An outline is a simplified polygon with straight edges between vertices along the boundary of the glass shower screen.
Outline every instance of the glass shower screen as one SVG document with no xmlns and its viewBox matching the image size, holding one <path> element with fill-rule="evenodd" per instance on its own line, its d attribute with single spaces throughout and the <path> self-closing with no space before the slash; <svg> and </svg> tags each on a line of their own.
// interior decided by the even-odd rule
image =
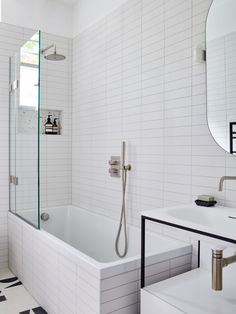
<svg viewBox="0 0 236 314">
<path fill-rule="evenodd" d="M 10 105 L 9 109 L 10 119 L 10 202 L 10 210 L 31 224 L 39 228 L 39 203 L 40 197 L 39 192 L 39 142 L 40 138 L 39 134 L 40 128 L 40 30 L 34 34 L 24 43 L 10 60 L 10 94 L 9 99 Z"/>
</svg>

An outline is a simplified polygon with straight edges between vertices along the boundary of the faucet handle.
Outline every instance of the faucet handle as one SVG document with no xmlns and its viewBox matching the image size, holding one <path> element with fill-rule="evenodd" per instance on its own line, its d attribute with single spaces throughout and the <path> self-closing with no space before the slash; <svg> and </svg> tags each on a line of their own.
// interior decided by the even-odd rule
<svg viewBox="0 0 236 314">
<path fill-rule="evenodd" d="M 215 244 L 213 248 L 212 246 L 212 251 L 222 251 L 226 249 L 227 247 L 222 245 L 216 244 L 216 246 Z"/>
<path fill-rule="evenodd" d="M 121 163 L 117 160 L 111 160 L 113 159 L 109 160 L 109 165 L 113 166 L 117 166 Z"/>
</svg>

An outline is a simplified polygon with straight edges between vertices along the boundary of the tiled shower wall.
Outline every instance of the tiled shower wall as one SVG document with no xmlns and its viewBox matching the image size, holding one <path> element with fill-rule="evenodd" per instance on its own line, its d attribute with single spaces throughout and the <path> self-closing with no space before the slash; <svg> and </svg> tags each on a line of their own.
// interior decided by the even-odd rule
<svg viewBox="0 0 236 314">
<path fill-rule="evenodd" d="M 111 178 L 108 173 L 108 161 L 111 155 L 120 155 L 121 140 L 127 140 L 127 162 L 132 163 L 132 170 L 128 175 L 127 205 L 129 222 L 138 223 L 140 210 L 193 202 L 198 194 L 214 194 L 219 202 L 236 206 L 236 186 L 234 182 L 228 183 L 224 193 L 217 192 L 219 179 L 223 175 L 234 175 L 236 171 L 236 159 L 223 151 L 215 142 L 208 129 L 206 115 L 206 99 L 205 64 L 199 64 L 193 61 L 193 49 L 197 45 L 205 42 L 205 22 L 211 0 L 131 0 L 75 38 L 74 42 L 72 131 L 72 204 L 118 219 L 121 205 L 121 179 Z"/>
<path fill-rule="evenodd" d="M 40 163 L 41 167 L 41 183 L 40 187 L 41 201 L 41 208 L 44 208 L 71 204 L 71 103 L 71 93 L 72 77 L 71 73 L 72 61 L 72 40 L 67 38 L 45 33 L 43 31 L 42 36 L 42 49 L 53 43 L 57 44 L 57 52 L 66 56 L 66 60 L 55 62 L 42 59 L 41 72 L 41 100 L 40 105 L 42 110 L 59 110 L 61 113 L 61 135 L 50 136 L 46 135 L 41 135 L 41 159 Z"/>
<path fill-rule="evenodd" d="M 41 208 L 54 207 L 52 206 L 66 205 L 71 203 L 71 60 L 71 47 L 72 43 L 70 39 L 60 37 L 49 34 L 41 33 L 41 48 L 47 47 L 53 43 L 57 45 L 58 51 L 66 56 L 66 60 L 61 62 L 50 62 L 41 57 L 41 64 L 40 79 L 41 85 L 40 96 L 40 107 L 41 111 L 40 116 L 42 116 L 42 110 L 47 110 L 48 113 L 54 110 L 61 110 L 61 119 L 60 123 L 62 127 L 61 135 L 55 136 L 40 135 L 40 202 Z M 37 132 L 37 112 L 32 124 L 36 124 L 31 133 L 20 129 L 17 125 L 16 134 L 16 157 L 17 161 L 16 166 L 16 172 L 19 179 L 19 184 L 16 188 L 16 211 L 27 210 L 31 210 L 35 213 L 29 221 L 37 223 L 37 207 L 38 187 L 37 174 L 38 154 L 37 141 L 38 137 Z M 31 124 L 28 120 L 22 121 L 29 129 Z M 25 41 L 31 36 L 25 36 Z M 25 117 L 19 116 L 18 120 Z"/>
<path fill-rule="evenodd" d="M 44 208 L 62 205 L 66 205 L 71 203 L 71 63 L 72 59 L 71 55 L 71 51 L 72 40 L 41 32 L 41 49 L 45 48 L 54 43 L 57 45 L 58 52 L 66 56 L 66 60 L 59 62 L 48 61 L 41 57 L 40 81 L 41 82 L 40 99 L 40 117 L 53 112 L 53 110 L 59 110 L 61 113 L 61 119 L 60 123 L 62 127 L 61 134 L 56 136 L 40 135 L 40 207 Z M 19 184 L 16 188 L 16 212 L 32 210 L 34 214 L 30 221 L 36 224 L 37 220 L 38 176 L 37 178 L 38 152 L 38 140 L 37 117 L 38 113 L 31 109 L 24 108 L 25 115 L 18 115 L 17 119 L 18 123 L 16 131 L 16 172 L 19 179 Z M 31 35 L 27 35 L 24 40 L 30 39 Z M 29 119 L 31 113 L 33 118 Z M 44 123 L 41 117 L 41 123 Z M 19 125 L 25 126 L 20 128 Z M 48 53 L 52 53 L 51 49 Z"/>
<path fill-rule="evenodd" d="M 53 42 L 57 43 L 58 51 L 66 55 L 67 59 L 63 62 L 50 63 L 42 60 L 41 83 L 42 92 L 41 107 L 45 109 L 57 109 L 62 111 L 62 135 L 49 138 L 45 136 L 41 136 L 41 203 L 43 207 L 54 206 L 71 203 L 71 66 L 72 62 L 71 53 L 72 40 L 65 38 L 42 33 L 42 47 L 45 47 Z M 8 135 L 9 105 L 8 87 L 9 75 L 9 56 L 13 56 L 15 52 L 19 52 L 19 47 L 35 33 L 31 30 L 2 23 L 0 23 L 0 128 L 0 186 L 1 190 L 0 195 L 0 268 L 6 268 L 8 263 L 7 234 L 7 212 L 9 208 L 9 193 L 8 188 L 9 176 L 8 164 L 9 142 Z M 16 206 L 17 210 L 24 209 L 32 209 L 36 211 L 37 199 L 37 188 L 36 184 L 37 174 L 37 135 L 17 133 L 17 154 L 18 158 L 17 163 L 17 174 L 19 177 L 19 186 L 17 186 L 17 197 Z M 34 153 L 30 148 L 31 140 L 33 140 L 35 149 Z"/>
<path fill-rule="evenodd" d="M 119 155 L 121 140 L 127 140 L 127 161 L 133 165 L 128 180 L 127 203 L 129 223 L 138 223 L 140 210 L 191 202 L 198 194 L 205 193 L 214 194 L 221 203 L 236 206 L 235 182 L 229 182 L 224 193 L 217 192 L 218 181 L 220 176 L 227 174 L 233 175 L 236 171 L 236 158 L 228 155 L 215 143 L 207 127 L 206 112 L 205 65 L 193 62 L 193 47 L 205 41 L 205 20 L 211 0 L 130 0 L 120 8 L 75 38 L 73 42 L 73 62 L 72 161 L 72 204 L 118 219 L 120 213 L 121 193 L 121 179 L 108 177 L 108 161 L 111 155 Z M 8 57 L 23 42 L 25 29 L 0 23 L 0 49 L 1 71 L 0 77 L 1 101 L 0 106 L 1 114 L 0 135 L 1 147 L 0 182 L 1 188 L 0 211 L 0 238 L 1 244 L 0 267 L 5 267 L 7 263 L 7 236 L 6 213 L 8 209 L 8 105 Z M 53 140 L 47 137 L 44 150 L 52 154 L 42 166 L 42 170 L 51 179 L 41 188 L 45 193 L 51 189 L 52 195 L 46 195 L 42 206 L 54 206 L 71 201 L 70 184 L 70 119 L 68 118 L 67 136 Z M 42 106 L 53 110 L 57 104 L 67 112 L 66 118 L 70 116 L 71 78 L 68 69 L 58 62 L 54 65 L 50 64 L 48 69 L 54 67 L 53 75 L 48 74 L 49 83 L 42 86 L 43 92 L 48 94 L 42 100 Z M 70 55 L 71 40 L 56 37 L 50 40 L 59 40 L 60 52 Z M 61 142 L 62 146 L 58 147 L 56 141 Z"/>
<path fill-rule="evenodd" d="M 8 138 L 9 115 L 9 56 L 13 55 L 24 40 L 26 31 L 25 29 L 0 23 L 0 65 L 1 69 L 0 74 L 0 148 L 0 197 L 0 269 L 6 268 L 8 264 L 7 231 L 7 213 L 9 206 L 9 194 L 8 192 L 9 172 L 8 168 L 9 164 L 8 160 L 9 150 L 9 136 Z"/>
</svg>

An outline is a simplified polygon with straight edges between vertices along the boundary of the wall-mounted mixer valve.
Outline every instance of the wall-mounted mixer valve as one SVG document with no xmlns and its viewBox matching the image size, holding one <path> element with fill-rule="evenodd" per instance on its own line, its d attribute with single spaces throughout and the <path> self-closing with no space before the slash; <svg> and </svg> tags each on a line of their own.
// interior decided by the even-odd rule
<svg viewBox="0 0 236 314">
<path fill-rule="evenodd" d="M 109 172 L 112 177 L 120 177 L 121 167 L 120 156 L 111 156 L 111 159 L 109 161 L 110 169 L 109 167 Z"/>
</svg>

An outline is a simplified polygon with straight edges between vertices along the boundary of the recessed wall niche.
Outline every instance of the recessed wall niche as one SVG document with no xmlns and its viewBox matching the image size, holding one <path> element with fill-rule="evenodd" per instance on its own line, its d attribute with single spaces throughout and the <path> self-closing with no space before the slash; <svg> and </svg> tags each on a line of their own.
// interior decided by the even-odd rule
<svg viewBox="0 0 236 314">
<path fill-rule="evenodd" d="M 37 123 L 34 122 L 37 121 L 37 117 L 38 113 L 36 109 L 21 107 L 23 108 L 19 108 L 18 113 L 18 133 L 21 134 L 37 134 L 38 129 L 37 127 Z M 48 116 L 50 116 L 50 119 L 52 123 L 53 123 L 55 119 L 58 127 L 58 131 L 57 134 L 52 134 L 55 135 L 61 135 L 62 133 L 62 112 L 61 110 L 57 110 L 41 109 L 40 114 L 40 134 L 45 135 L 49 135 L 46 132 L 45 126 Z"/>
<path fill-rule="evenodd" d="M 61 110 L 57 110 L 41 109 L 40 118 L 40 133 L 44 135 L 48 135 L 50 134 L 46 134 L 46 130 L 45 125 L 49 116 L 50 116 L 50 120 L 53 124 L 55 120 L 55 118 L 58 128 L 58 133 L 55 135 L 61 135 L 62 133 L 62 112 Z"/>
</svg>

